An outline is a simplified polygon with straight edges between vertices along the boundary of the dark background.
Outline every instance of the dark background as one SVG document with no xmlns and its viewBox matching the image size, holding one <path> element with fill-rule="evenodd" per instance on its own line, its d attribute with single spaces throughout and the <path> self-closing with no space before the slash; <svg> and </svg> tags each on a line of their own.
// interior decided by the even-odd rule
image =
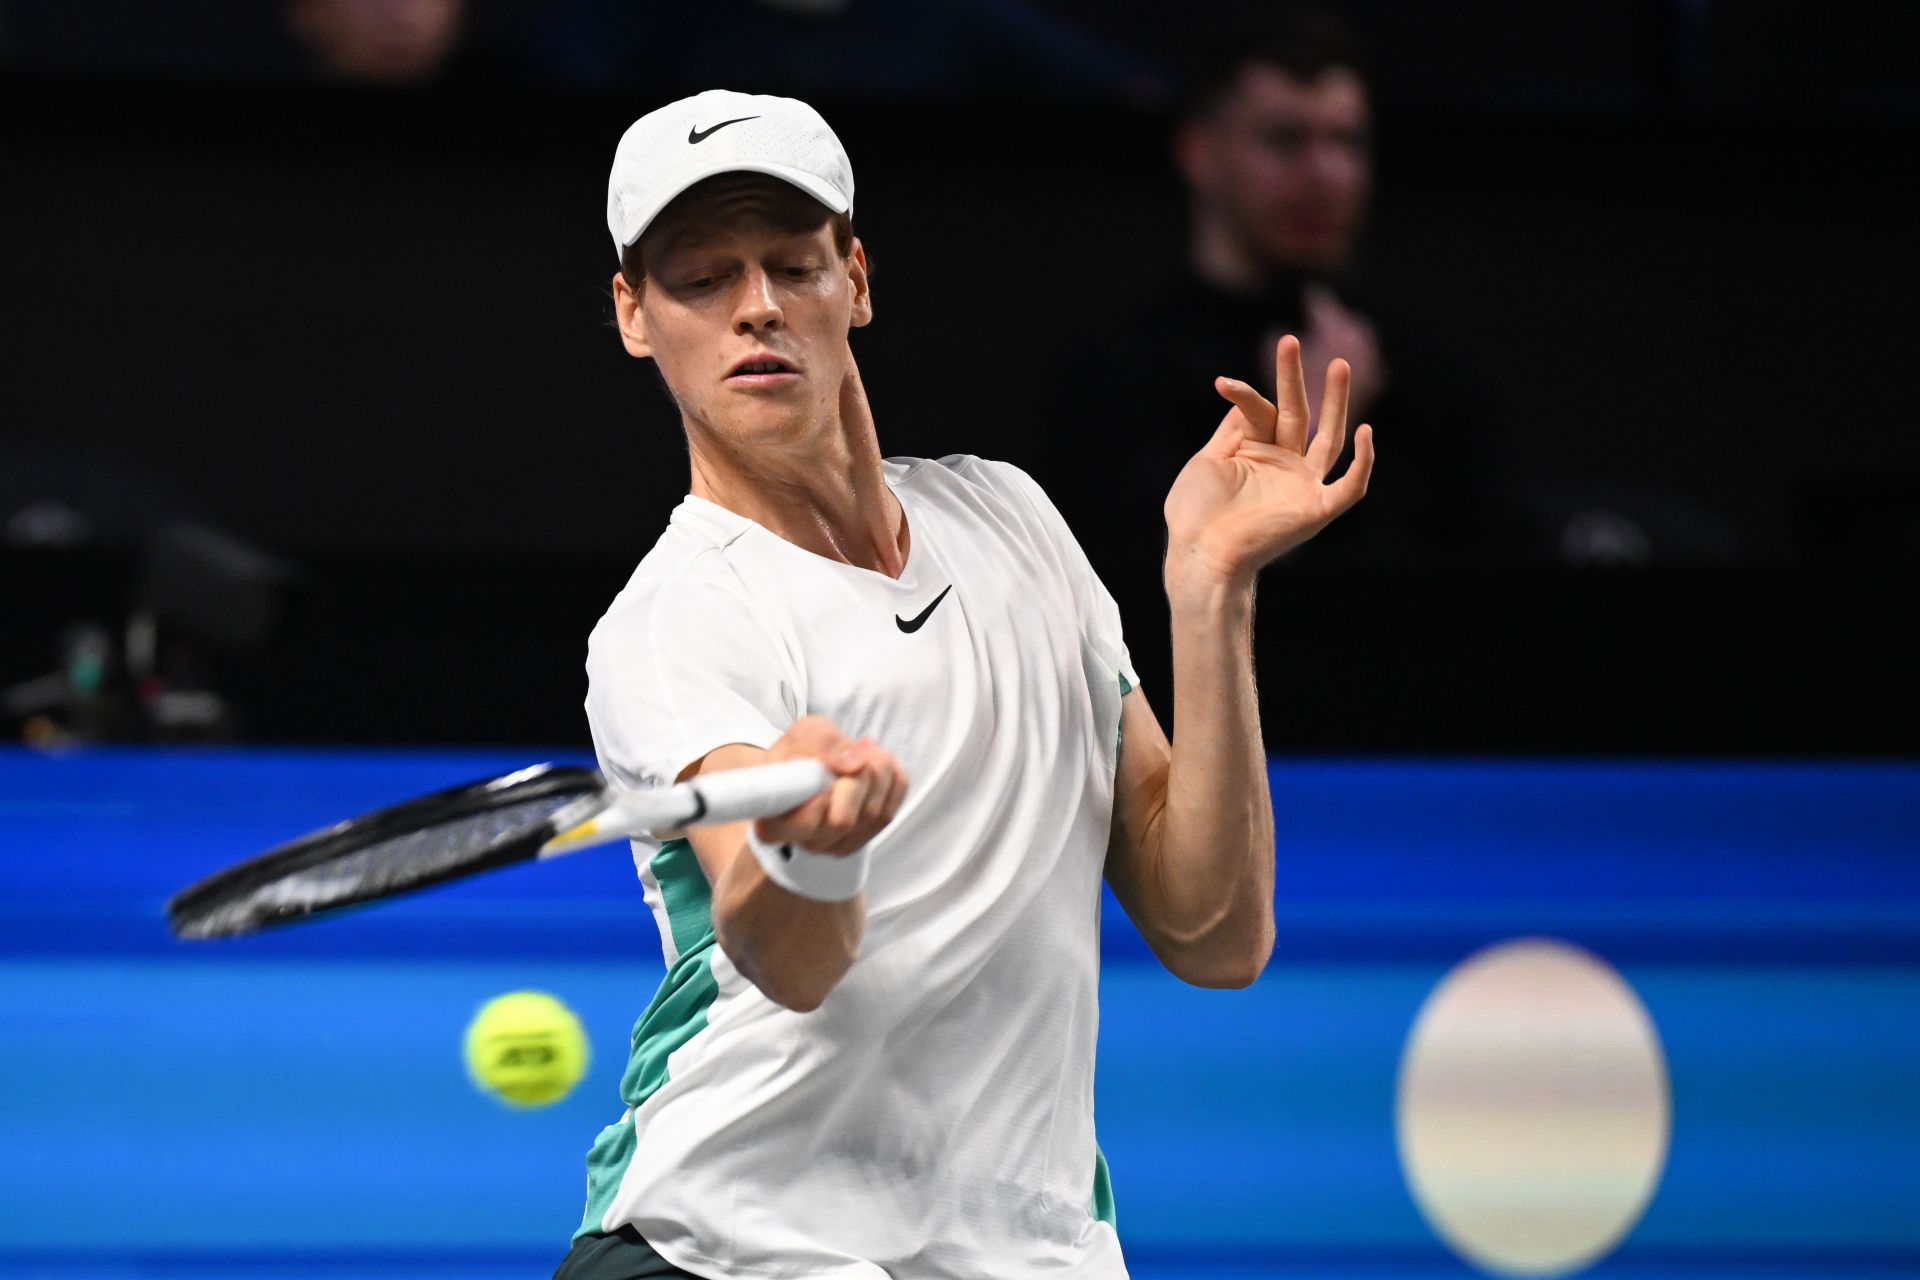
<svg viewBox="0 0 1920 1280">
<path fill-rule="evenodd" d="M 264 642 L 197 645 L 196 669 L 232 701 L 239 736 L 279 741 L 581 741 L 585 635 L 686 489 L 684 449 L 671 405 L 610 333 L 604 184 L 614 142 L 635 116 L 706 83 L 699 56 L 652 52 L 653 77 L 624 85 L 588 6 L 474 6 L 468 44 L 442 81 L 398 91 L 317 78 L 262 25 L 196 44 L 179 30 L 222 9 L 203 2 L 166 20 L 121 6 L 7 5 L 0 65 L 0 326 L 7 338 L 0 420 L 0 507 L 54 493 L 89 516 L 84 537 L 11 533 L 0 566 L 0 684 L 46 670 L 76 619 L 117 627 L 141 592 L 144 535 L 170 515 L 212 522 L 291 567 Z M 1908 63 L 1917 24 L 1898 5 L 1345 5 L 1371 45 L 1379 123 L 1378 186 L 1363 264 L 1465 352 L 1510 417 L 1516 482 L 1542 511 L 1601 504 L 1696 530 L 1625 566 L 1569 565 L 1548 545 L 1470 561 L 1354 569 L 1283 563 L 1263 579 L 1258 644 L 1266 732 L 1273 751 L 1885 755 L 1915 751 L 1912 603 L 1920 557 L 1920 445 L 1911 404 L 1920 91 Z M 1170 47 L 1200 37 L 1145 6 L 1056 3 L 1041 9 L 1110 59 L 1084 82 L 972 67 L 898 84 L 875 49 L 727 84 L 803 93 L 835 124 L 859 175 L 856 224 L 875 265 L 876 323 L 853 338 L 888 453 L 1031 458 L 1045 430 L 1040 381 L 1058 351 L 1096 337 L 1121 361 L 1152 361 L 1155 336 L 1110 325 L 1134 289 L 1180 252 L 1184 205 L 1167 159 Z M 1113 422 L 1113 447 L 1193 423 Z"/>
</svg>

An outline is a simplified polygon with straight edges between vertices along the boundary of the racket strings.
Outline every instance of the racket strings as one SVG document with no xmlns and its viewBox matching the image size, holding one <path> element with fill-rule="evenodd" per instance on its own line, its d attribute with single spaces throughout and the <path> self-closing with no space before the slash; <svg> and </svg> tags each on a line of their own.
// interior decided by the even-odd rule
<svg viewBox="0 0 1920 1280">
<path fill-rule="evenodd" d="M 445 878 L 448 872 L 483 865 L 489 855 L 541 830 L 555 813 L 582 800 L 577 791 L 562 791 L 499 804 L 484 810 L 453 816 L 429 826 L 398 832 L 336 855 L 316 865 L 261 884 L 251 892 L 211 908 L 196 923 L 195 933 L 210 937 L 281 915 L 301 914 L 375 898 Z"/>
</svg>

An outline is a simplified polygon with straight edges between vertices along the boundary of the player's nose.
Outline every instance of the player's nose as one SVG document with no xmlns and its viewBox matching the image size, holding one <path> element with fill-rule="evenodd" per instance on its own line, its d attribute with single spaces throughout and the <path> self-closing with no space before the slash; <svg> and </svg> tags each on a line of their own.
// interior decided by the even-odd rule
<svg viewBox="0 0 1920 1280">
<path fill-rule="evenodd" d="M 745 272 L 735 300 L 734 322 L 737 332 L 744 333 L 777 326 L 782 321 L 782 315 L 769 274 L 762 268 L 751 265 Z"/>
</svg>

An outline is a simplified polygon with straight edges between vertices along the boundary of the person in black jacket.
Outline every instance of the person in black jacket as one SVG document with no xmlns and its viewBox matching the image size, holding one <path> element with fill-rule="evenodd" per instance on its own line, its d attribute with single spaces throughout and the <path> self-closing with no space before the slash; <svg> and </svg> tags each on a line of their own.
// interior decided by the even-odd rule
<svg viewBox="0 0 1920 1280">
<path fill-rule="evenodd" d="M 1173 158 L 1190 199 L 1191 226 L 1184 261 L 1161 283 L 1144 286 L 1132 311 L 1088 334 L 1085 349 L 1065 352 L 1060 375 L 1047 381 L 1069 397 L 1047 407 L 1035 464 L 1121 607 L 1146 689 L 1167 689 L 1170 669 L 1161 568 L 1165 532 L 1157 513 L 1174 477 L 1226 408 L 1213 388 L 1214 377 L 1253 374 L 1262 394 L 1273 395 L 1275 343 L 1283 333 L 1299 337 L 1313 404 L 1331 359 L 1344 358 L 1352 369 L 1352 420 L 1377 426 L 1381 459 L 1364 511 L 1283 560 L 1345 566 L 1490 559 L 1545 559 L 1548 552 L 1503 478 L 1497 414 L 1441 333 L 1406 323 L 1358 286 L 1352 267 L 1372 187 L 1370 96 L 1358 45 L 1339 23 L 1315 9 L 1263 9 L 1254 24 L 1210 38 L 1211 56 L 1191 79 L 1173 137 Z M 1153 357 L 1136 362 L 1114 359 L 1112 333 L 1144 335 Z M 1100 485 L 1083 483 L 1089 457 L 1100 459 Z"/>
</svg>

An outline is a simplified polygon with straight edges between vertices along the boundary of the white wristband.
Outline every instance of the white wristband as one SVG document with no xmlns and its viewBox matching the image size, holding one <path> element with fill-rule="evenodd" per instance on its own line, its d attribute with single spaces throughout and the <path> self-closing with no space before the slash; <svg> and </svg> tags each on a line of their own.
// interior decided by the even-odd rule
<svg viewBox="0 0 1920 1280">
<path fill-rule="evenodd" d="M 866 883 L 869 859 L 868 850 L 864 847 L 855 853 L 842 856 L 817 853 L 792 844 L 771 844 L 759 839 L 753 825 L 749 823 L 747 844 L 770 880 L 797 895 L 821 901 L 846 901 L 859 894 Z"/>
</svg>

